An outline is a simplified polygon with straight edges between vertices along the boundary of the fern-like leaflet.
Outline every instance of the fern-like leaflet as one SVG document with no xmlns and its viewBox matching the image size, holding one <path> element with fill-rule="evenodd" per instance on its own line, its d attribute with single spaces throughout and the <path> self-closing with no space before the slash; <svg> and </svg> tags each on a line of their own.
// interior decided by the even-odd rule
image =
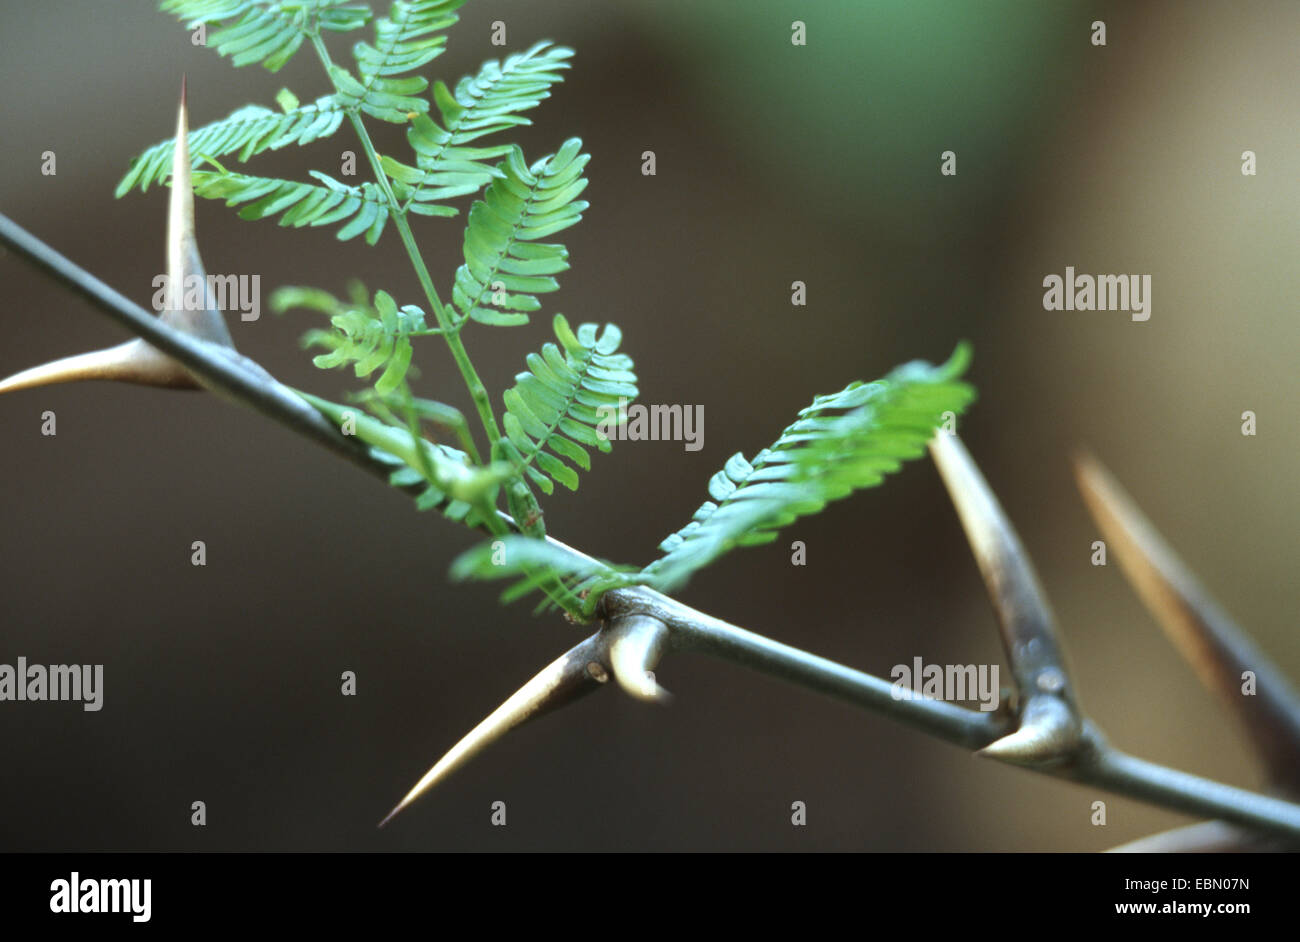
<svg viewBox="0 0 1300 942">
<path fill-rule="evenodd" d="M 426 99 L 415 97 L 428 86 L 428 80 L 418 76 L 400 77 L 421 67 L 436 58 L 445 49 L 446 37 L 441 32 L 458 21 L 455 12 L 466 0 L 397 0 L 388 15 L 375 20 L 375 44 L 358 42 L 353 51 L 360 80 L 338 65 L 331 70 L 342 103 L 379 119 L 395 123 L 406 123 L 412 115 L 427 112 L 430 105 Z"/>
<path fill-rule="evenodd" d="M 278 96 L 283 113 L 252 104 L 191 133 L 189 143 L 194 168 L 208 161 L 221 172 L 195 171 L 196 192 L 202 196 L 226 199 L 228 204 L 255 203 L 240 212 L 244 219 L 283 214 L 281 226 L 343 224 L 338 236 L 346 240 L 364 232 L 369 243 L 374 245 L 393 211 L 379 185 L 348 186 L 313 170 L 317 184 L 228 172 L 216 160 L 234 154 L 239 161 L 292 144 L 305 145 L 334 135 L 348 111 L 359 111 L 392 122 L 416 121 L 408 134 L 418 168 L 385 156 L 381 160 L 402 213 L 450 218 L 458 211 L 442 201 L 475 193 L 507 172 L 486 162 L 511 154 L 512 145 L 468 146 L 482 136 L 531 122 L 517 113 L 537 106 L 561 76 L 573 51 L 544 41 L 501 62 L 488 61 L 475 76 L 461 79 L 454 96 L 438 81 L 433 93 L 444 127 L 428 119 L 429 102 L 417 94 L 427 87 L 426 78 L 401 76 L 434 60 L 446 46 L 443 31 L 458 20 L 455 12 L 465 0 L 398 1 L 386 17 L 375 20 L 375 43 L 358 42 L 353 49 L 359 79 L 337 64 L 329 67 L 336 92 L 303 106 L 285 89 Z M 367 8 L 323 0 L 280 2 L 245 0 L 164 0 L 163 7 L 194 26 L 226 21 L 226 27 L 209 38 L 218 51 L 245 65 L 264 53 L 268 66 L 278 66 L 316 26 L 338 30 L 356 28 L 371 19 Z M 137 156 L 115 191 L 118 197 L 138 186 L 142 192 L 168 178 L 174 141 L 169 138 Z M 563 247 L 537 247 L 536 269 L 565 270 Z M 479 317 L 498 323 L 525 323 L 527 317 L 478 305 Z M 536 301 L 522 294 L 513 300 L 535 310 Z"/>
<path fill-rule="evenodd" d="M 259 62 L 272 72 L 277 71 L 290 60 L 305 39 L 319 29 L 342 32 L 356 29 L 368 22 L 372 15 L 368 6 L 341 0 L 162 0 L 161 9 L 178 17 L 192 30 L 202 25 L 224 23 L 223 27 L 207 36 L 206 43 L 216 49 L 221 56 L 229 56 L 236 67 Z"/>
<path fill-rule="evenodd" d="M 441 125 L 423 112 L 414 118 L 406 136 L 416 156 L 415 168 L 385 156 L 384 168 L 404 188 L 399 196 L 412 212 L 426 212 L 421 206 L 438 201 L 475 193 L 502 173 L 489 163 L 509 154 L 511 145 L 469 146 L 482 137 L 532 122 L 518 113 L 533 108 L 549 95 L 550 86 L 562 80 L 561 71 L 567 68 L 574 51 L 544 41 L 501 62 L 487 61 L 476 75 L 462 78 L 453 94 L 442 81 L 435 82 L 432 96 L 441 118 Z"/>
<path fill-rule="evenodd" d="M 426 331 L 424 311 L 413 305 L 406 305 L 399 309 L 392 297 L 385 291 L 376 291 L 372 303 L 368 301 L 364 287 L 354 283 L 351 304 L 346 304 L 328 293 L 317 289 L 290 287 L 278 289 L 270 299 L 271 308 L 278 314 L 292 308 L 306 308 L 329 315 L 333 330 L 312 329 L 303 338 L 303 347 L 325 347 L 329 352 L 314 357 L 313 362 L 318 368 L 329 369 L 352 364 L 357 378 L 366 378 L 381 368 L 385 370 L 373 386 L 381 398 L 395 391 L 405 378 L 412 357 L 411 333 Z"/>
<path fill-rule="evenodd" d="M 590 470 L 589 447 L 608 453 L 612 429 L 626 418 L 622 408 L 638 394 L 632 358 L 616 352 L 621 340 L 621 331 L 611 323 L 598 335 L 596 324 L 582 324 L 575 335 L 563 315 L 555 315 L 553 328 L 563 350 L 551 343 L 527 357 L 528 372 L 517 374 L 516 385 L 502 394 L 506 409 L 502 422 L 508 439 L 503 445 L 511 459 L 547 494 L 552 493 L 554 480 L 575 491 L 579 485 L 578 473 L 563 459 L 584 470 Z"/>
<path fill-rule="evenodd" d="M 470 318 L 485 324 L 512 326 L 528 323 L 527 313 L 541 306 L 536 294 L 558 290 L 558 283 L 553 276 L 569 268 L 567 249 L 561 244 L 536 241 L 576 224 L 589 203 L 576 198 L 588 184 L 581 175 L 590 155 L 578 155 L 583 143 L 577 138 L 568 140 L 557 153 L 526 166 L 521 149 L 513 146 L 499 168 L 503 174 L 486 189 L 484 200 L 475 202 L 470 211 L 464 239 L 465 264 L 457 270 L 451 295 L 462 322 Z"/>
<path fill-rule="evenodd" d="M 343 106 L 331 94 L 303 107 L 296 105 L 281 113 L 256 105 L 243 106 L 224 119 L 190 132 L 189 143 L 193 166 L 197 168 L 205 159 L 235 154 L 241 163 L 267 150 L 275 150 L 291 144 L 304 145 L 330 136 L 340 127 L 344 114 Z M 163 182 L 170 174 L 175 140 L 170 138 L 150 148 L 133 160 L 131 169 L 118 185 L 115 195 L 120 197 L 138 185 L 143 193 L 151 184 Z"/>
<path fill-rule="evenodd" d="M 829 502 L 881 482 L 885 474 L 898 470 L 903 460 L 919 457 L 947 413 L 958 416 L 975 396 L 971 387 L 959 380 L 969 361 L 969 349 L 961 344 L 947 363 L 937 367 L 918 361 L 901 366 L 882 380 L 867 385 L 856 381 L 838 393 L 816 397 L 774 444 L 749 461 L 737 452 L 709 482 L 711 500 L 701 505 L 690 524 L 662 541 L 663 556 L 641 572 L 647 583 L 667 593 L 685 583 L 692 574 L 735 546 L 759 545 L 774 540 L 779 530 L 801 516 L 819 512 Z"/>
<path fill-rule="evenodd" d="M 276 314 L 299 307 L 329 315 L 333 331 L 314 329 L 303 335 L 303 347 L 325 346 L 330 352 L 316 356 L 312 363 L 325 370 L 353 363 L 357 377 L 365 378 L 383 366 L 385 372 L 373 386 L 351 397 L 378 418 L 358 417 L 357 411 L 300 392 L 302 396 L 338 423 L 350 422 L 357 435 L 372 446 L 371 457 L 393 468 L 388 480 L 393 486 L 414 491 L 417 510 L 439 510 L 444 516 L 477 529 L 494 512 L 487 497 L 505 477 L 515 473 L 508 464 L 499 463 L 483 468 L 463 414 L 447 404 L 413 397 L 405 381 L 412 351 L 410 335 L 426 331 L 423 312 L 413 304 L 399 308 L 387 292 L 376 291 L 372 304 L 365 286 L 355 281 L 349 285 L 350 304 L 321 289 L 291 286 L 278 289 L 269 301 Z M 421 424 L 426 421 L 451 432 L 462 448 L 425 440 Z M 473 479 L 478 490 L 458 490 L 464 468 L 487 472 L 487 476 Z M 475 492 L 483 498 L 477 502 L 466 498 Z"/>
<path fill-rule="evenodd" d="M 196 171 L 193 175 L 195 194 L 206 198 L 225 199 L 227 207 L 247 204 L 238 212 L 242 219 L 258 219 L 280 215 L 280 226 L 318 226 L 343 223 L 336 236 L 343 241 L 365 233 L 365 242 L 372 245 L 377 242 L 389 218 L 390 208 L 380 186 L 365 181 L 359 187 L 346 185 L 318 171 L 308 171 L 320 184 L 249 175 L 228 171 L 218 165 L 219 171 Z"/>
</svg>

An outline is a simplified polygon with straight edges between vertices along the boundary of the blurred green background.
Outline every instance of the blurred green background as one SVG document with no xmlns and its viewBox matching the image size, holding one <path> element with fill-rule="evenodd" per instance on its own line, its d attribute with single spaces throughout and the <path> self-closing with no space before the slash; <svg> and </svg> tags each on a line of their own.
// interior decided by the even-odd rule
<svg viewBox="0 0 1300 942">
<path fill-rule="evenodd" d="M 1106 462 L 1211 590 L 1293 677 L 1300 674 L 1295 611 L 1297 331 L 1297 5 L 1292 2 L 597 2 L 469 2 L 431 74 L 452 80 L 545 37 L 577 48 L 573 71 L 517 138 L 532 158 L 578 134 L 591 154 L 588 218 L 565 236 L 574 266 L 530 328 L 469 330 L 465 339 L 495 397 L 548 335 L 549 313 L 622 325 L 646 402 L 705 404 L 705 447 L 625 442 L 585 476 L 581 491 L 545 502 L 551 533 L 614 561 L 644 563 L 706 496 L 705 482 L 731 453 L 763 448 L 811 397 L 972 340 L 979 400 L 960 430 L 1029 547 L 1058 614 L 1084 705 L 1122 749 L 1239 785 L 1261 784 L 1233 719 L 1198 685 L 1112 565 L 1089 565 L 1094 530 L 1071 483 L 1069 453 L 1087 447 Z M 496 586 L 450 586 L 446 566 L 473 538 L 258 417 L 206 397 L 82 384 L 0 398 L 0 662 L 105 663 L 105 709 L 90 714 L 71 704 L 0 704 L 0 850 L 1099 850 L 1187 819 L 980 760 L 874 716 L 723 663 L 673 656 L 658 672 L 677 700 L 664 710 L 606 691 L 514 734 L 380 833 L 373 824 L 445 749 L 531 674 L 580 638 L 579 629 L 496 604 Z M 0 2 L 0 209 L 141 304 L 162 267 L 166 189 L 112 199 L 132 156 L 170 134 L 181 73 L 188 73 L 193 127 L 288 87 L 306 102 L 328 90 L 317 63 L 304 51 L 279 74 L 231 67 L 148 2 Z M 776 545 L 733 553 L 680 594 L 684 601 L 729 621 L 886 677 L 892 664 L 997 662 L 1002 653 L 982 584 L 933 466 L 918 461 L 888 483 L 797 524 Z M 415 302 L 419 292 L 391 228 L 377 247 L 240 219 L 218 203 L 201 202 L 197 227 L 208 270 L 342 291 L 349 275 Z M 123 339 L 122 331 L 10 255 L 0 254 L 0 374 Z M 1042 278 L 1065 269 L 1152 275 L 1152 317 L 1042 310 Z M 239 347 L 288 383 L 340 398 L 350 378 L 316 371 L 297 345 L 307 314 L 230 323 Z M 348 129 L 326 142 L 256 158 L 251 171 L 302 178 L 313 166 L 336 175 Z M 441 286 L 460 259 L 460 222 L 417 219 L 417 235 Z M 467 405 L 449 357 L 430 339 L 416 392 Z M 401 154 L 401 129 L 379 127 L 377 146 Z M 341 671 L 358 672 L 359 697 L 339 696 Z M 190 567 L 189 544 L 207 541 L 208 567 Z M 789 541 L 807 543 L 809 566 L 790 566 Z M 808 827 L 790 826 L 791 801 L 808 803 Z M 1108 826 L 1090 825 L 1091 801 L 1108 801 Z M 189 826 L 193 800 L 208 803 L 208 827 Z M 489 826 L 489 805 L 508 804 L 508 827 Z M 1257 152 L 1259 176 L 1241 176 L 1241 151 Z M 58 437 L 39 435 L 43 410 L 57 412 Z M 793 280 L 808 283 L 808 306 L 790 307 Z M 942 151 L 957 152 L 958 176 L 939 175 Z M 507 23 L 508 48 L 489 45 L 494 20 Z M 807 47 L 790 45 L 791 21 L 807 23 Z M 1259 415 L 1258 437 L 1238 431 L 1246 409 Z M 656 151 L 658 175 L 640 175 L 642 151 Z M 39 174 L 44 150 L 56 151 L 58 175 Z M 1092 21 L 1106 22 L 1107 46 L 1090 45 Z"/>
</svg>

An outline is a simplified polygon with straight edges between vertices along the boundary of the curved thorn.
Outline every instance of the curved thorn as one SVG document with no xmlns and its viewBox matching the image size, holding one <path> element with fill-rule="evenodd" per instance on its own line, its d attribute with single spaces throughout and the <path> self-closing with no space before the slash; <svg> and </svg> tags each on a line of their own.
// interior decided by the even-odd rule
<svg viewBox="0 0 1300 942">
<path fill-rule="evenodd" d="M 1030 699 L 1021 713 L 1019 729 L 977 751 L 977 755 L 1017 764 L 1036 765 L 1067 759 L 1073 755 L 1081 740 L 1081 727 L 1076 715 L 1064 701 L 1054 696 L 1040 695 Z"/>
<path fill-rule="evenodd" d="M 1222 821 L 1203 822 L 1158 833 L 1110 848 L 1106 853 L 1206 853 L 1271 852 L 1287 849 L 1284 840 L 1274 835 L 1263 834 Z"/>
<path fill-rule="evenodd" d="M 1102 464 L 1089 456 L 1079 455 L 1074 462 L 1077 481 L 1091 515 L 1116 552 L 1125 575 L 1149 611 L 1204 684 L 1229 703 L 1239 715 L 1266 766 L 1271 780 L 1292 794 L 1300 793 L 1300 699 L 1286 677 L 1214 600 Z M 1244 673 L 1252 672 L 1256 682 L 1254 695 L 1245 695 L 1242 689 Z"/>
<path fill-rule="evenodd" d="M 977 466 L 956 435 L 940 431 L 928 445 L 959 516 L 999 620 L 1004 648 L 1018 689 L 1024 699 L 1019 730 L 981 750 L 981 754 L 1012 762 L 1053 761 L 1080 743 L 1082 723 L 1057 635 L 1052 613 L 1031 562 L 1019 538 Z"/>
<path fill-rule="evenodd" d="M 381 828 L 429 789 L 450 775 L 517 726 L 596 689 L 608 679 L 603 655 L 605 644 L 599 632 L 578 644 L 539 672 L 453 746 L 378 824 Z"/>
<path fill-rule="evenodd" d="M 656 682 L 653 672 L 658 663 L 669 637 L 668 626 L 658 619 L 644 614 L 630 614 L 615 618 L 607 630 L 609 662 L 615 679 L 628 694 L 641 700 L 665 702 L 672 696 Z"/>
</svg>

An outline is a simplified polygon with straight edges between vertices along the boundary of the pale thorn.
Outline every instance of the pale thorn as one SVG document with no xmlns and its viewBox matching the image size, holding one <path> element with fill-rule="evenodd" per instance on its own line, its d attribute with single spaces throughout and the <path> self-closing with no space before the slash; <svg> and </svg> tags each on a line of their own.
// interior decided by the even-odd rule
<svg viewBox="0 0 1300 942">
<path fill-rule="evenodd" d="M 1300 793 L 1300 699 L 1287 678 L 1222 608 L 1218 605 L 1109 472 L 1095 458 L 1081 454 L 1074 461 L 1077 482 L 1090 513 L 1119 560 L 1124 573 L 1146 607 L 1201 680 L 1236 710 L 1267 768 L 1271 781 L 1291 794 Z M 1253 696 L 1242 690 L 1246 671 L 1252 672 L 1255 682 Z"/>
<path fill-rule="evenodd" d="M 135 339 L 113 347 L 67 357 L 24 370 L 0 381 L 0 393 L 60 383 L 93 380 L 121 381 L 175 389 L 199 389 L 198 385 L 183 367 L 141 339 Z"/>
<path fill-rule="evenodd" d="M 1110 848 L 1106 853 L 1207 853 L 1274 852 L 1288 850 L 1285 840 L 1275 835 L 1262 834 L 1227 822 L 1215 820 L 1203 822 L 1158 833 Z"/>
<path fill-rule="evenodd" d="M 609 679 L 604 661 L 605 638 L 599 633 L 586 639 L 545 667 L 453 746 L 378 824 L 382 827 L 427 791 L 459 769 L 511 730 L 525 722 L 597 689 Z"/>
<path fill-rule="evenodd" d="M 185 84 L 183 79 L 174 152 L 167 235 L 167 287 L 165 308 L 159 319 L 185 333 L 233 350 L 233 344 L 222 314 L 209 291 L 195 236 L 193 192 L 187 139 L 188 125 Z M 0 393 L 61 383 L 91 380 L 108 380 L 163 388 L 192 390 L 203 388 L 183 366 L 139 338 L 105 349 L 63 358 L 16 373 L 0 382 Z M 187 279 L 196 276 L 203 289 L 201 309 L 185 309 L 184 296 Z"/>
<path fill-rule="evenodd" d="M 666 702 L 672 697 L 656 680 L 653 672 L 661 657 L 669 639 L 669 629 L 662 621 L 651 616 L 635 613 L 614 618 L 608 630 L 608 657 L 612 672 L 619 685 L 631 696 L 648 701 Z"/>
<path fill-rule="evenodd" d="M 1031 698 L 1021 712 L 1019 729 L 977 751 L 977 755 L 1006 762 L 1030 766 L 1048 765 L 1069 759 L 1075 754 L 1082 740 L 1080 724 L 1076 715 L 1064 701 L 1055 696 L 1042 695 Z"/>
<path fill-rule="evenodd" d="M 1006 515 L 974 461 L 955 434 L 940 431 L 929 443 L 930 451 L 956 509 L 999 621 L 1004 647 L 1022 703 L 1019 729 L 980 751 L 983 755 L 1023 763 L 1055 761 L 1082 742 L 1082 719 L 1076 705 L 1051 609 L 1023 545 Z"/>
<path fill-rule="evenodd" d="M 167 255 L 168 290 L 161 318 L 164 322 L 188 334 L 233 349 L 234 345 L 224 318 L 207 287 L 206 273 L 198 251 L 195 224 L 194 198 L 188 141 L 188 119 L 186 81 L 183 77 L 173 156 L 168 218 Z M 199 309 L 188 308 L 184 301 L 186 286 L 193 277 L 203 285 L 203 303 Z"/>
</svg>

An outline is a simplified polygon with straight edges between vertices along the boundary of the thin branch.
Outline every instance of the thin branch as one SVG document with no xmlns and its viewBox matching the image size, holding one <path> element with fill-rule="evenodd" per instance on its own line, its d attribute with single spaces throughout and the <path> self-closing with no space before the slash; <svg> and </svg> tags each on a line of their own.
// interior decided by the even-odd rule
<svg viewBox="0 0 1300 942">
<path fill-rule="evenodd" d="M 891 683 L 723 622 L 645 587 L 611 590 L 602 598 L 602 614 L 610 621 L 634 613 L 659 619 L 668 629 L 667 650 L 698 651 L 775 676 L 886 715 L 965 748 L 981 749 L 1013 730 L 1014 720 L 1003 713 L 981 713 L 936 700 L 894 698 Z M 224 397 L 252 408 L 386 480 L 389 469 L 373 461 L 362 444 L 347 436 L 286 387 L 272 379 L 257 364 L 214 344 L 195 340 L 167 326 L 9 220 L 0 215 L 0 243 L 10 247 L 128 329 L 175 358 Z M 1217 818 L 1300 840 L 1300 806 L 1215 782 L 1128 756 L 1106 746 L 1100 734 L 1086 725 L 1083 738 L 1084 747 L 1067 765 L 1034 770 L 1203 817 Z M 538 701 L 529 703 L 526 719 L 559 704 L 542 689 Z M 504 731 L 488 729 L 475 748 L 461 750 L 465 759 Z M 578 646 L 594 644 L 608 628 Z M 568 654 L 551 666 L 573 662 Z M 570 552 L 579 552 L 552 540 Z"/>
<path fill-rule="evenodd" d="M 890 683 L 712 618 L 646 588 L 613 590 L 605 595 L 607 611 L 619 613 L 635 611 L 651 614 L 665 622 L 672 631 L 672 650 L 698 650 L 879 712 L 965 748 L 982 749 L 1011 731 L 1015 722 L 1001 712 L 979 712 L 936 700 L 894 700 Z M 1065 764 L 1030 767 L 1035 771 L 1085 784 L 1198 816 L 1219 818 L 1300 838 L 1300 805 L 1271 798 L 1131 757 L 1108 746 L 1098 730 L 1085 722 L 1081 748 Z"/>
<path fill-rule="evenodd" d="M 883 714 L 948 742 L 970 749 L 980 749 L 1014 730 L 1014 720 L 1003 713 L 974 711 L 947 702 L 930 699 L 899 699 L 889 682 L 709 616 L 647 587 L 636 587 L 607 591 L 601 603 L 604 616 L 612 620 L 632 614 L 651 616 L 668 626 L 670 651 L 692 651 L 716 657 Z"/>
<path fill-rule="evenodd" d="M 1223 784 L 1144 760 L 1110 748 L 1103 748 L 1074 772 L 1062 776 L 1151 804 L 1184 812 L 1192 816 L 1216 818 L 1289 836 L 1293 841 L 1300 840 L 1300 805 Z"/>
</svg>

